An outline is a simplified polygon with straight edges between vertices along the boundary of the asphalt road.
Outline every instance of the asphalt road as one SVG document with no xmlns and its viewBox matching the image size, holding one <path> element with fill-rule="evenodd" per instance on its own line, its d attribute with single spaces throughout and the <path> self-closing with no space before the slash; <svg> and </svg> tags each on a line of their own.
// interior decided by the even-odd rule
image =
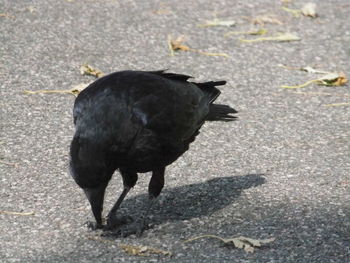
<svg viewBox="0 0 350 263">
<path fill-rule="evenodd" d="M 42 1 L 0 0 L 0 109 L 1 113 L 0 164 L 0 262 L 157 262 L 337 262 L 341 263 L 350 262 L 350 151 L 349 106 L 326 107 L 327 104 L 349 102 L 349 84 L 341 87 L 325 87 L 314 84 L 300 90 L 309 94 L 296 94 L 294 90 L 281 89 L 280 85 L 296 85 L 319 75 L 278 67 L 282 65 L 293 67 L 311 66 L 328 71 L 343 71 L 350 77 L 350 5 L 348 0 L 316 1 L 319 18 L 297 17 L 283 10 L 280 0 L 234 1 L 230 0 L 212 1 L 50 0 Z M 115 240 L 98 237 L 98 233 L 89 232 L 82 223 L 92 218 L 89 206 L 82 192 L 69 176 L 67 167 L 69 144 L 73 134 L 72 111 L 74 96 L 67 94 L 24 94 L 23 90 L 68 89 L 77 84 L 92 81 L 93 77 L 80 75 L 79 66 L 86 62 L 107 73 L 125 69 L 155 70 L 168 68 L 172 71 L 192 75 L 199 81 L 224 79 L 229 83 L 223 88 L 219 101 L 235 107 L 239 112 L 239 121 L 232 123 L 208 123 L 187 153 L 167 169 L 165 188 L 157 205 L 152 212 L 150 228 L 140 239 L 134 236 Z M 272 42 L 242 43 L 237 38 L 254 38 L 259 36 L 222 36 L 229 31 L 247 31 L 259 29 L 248 19 L 273 13 L 283 24 L 264 24 L 269 36 L 279 32 L 291 32 L 299 35 L 301 41 L 280 43 Z M 251 253 L 223 245 L 216 239 L 203 239 L 183 244 L 186 239 L 204 234 L 212 234 L 227 238 L 241 236 L 258 239 L 275 238 L 273 242 Z M 123 205 L 121 213 L 137 216 L 145 196 L 150 175 L 143 175 Z M 169 33 L 175 38 L 182 34 L 190 47 L 209 52 L 226 52 L 231 58 L 208 56 L 194 52 L 179 52 L 174 56 L 169 55 L 167 40 Z M 119 247 L 120 243 L 154 247 L 172 252 L 173 256 L 152 255 L 148 257 L 128 255 Z M 120 176 L 116 173 L 107 192 L 106 209 L 110 208 L 122 189 Z M 234 19 L 237 26 L 201 28 L 197 26 L 216 17 L 223 19 Z M 292 0 L 289 8 L 300 8 L 305 2 L 298 0 Z M 24 213 L 34 212 L 34 215 L 4 214 L 4 211 Z"/>
</svg>

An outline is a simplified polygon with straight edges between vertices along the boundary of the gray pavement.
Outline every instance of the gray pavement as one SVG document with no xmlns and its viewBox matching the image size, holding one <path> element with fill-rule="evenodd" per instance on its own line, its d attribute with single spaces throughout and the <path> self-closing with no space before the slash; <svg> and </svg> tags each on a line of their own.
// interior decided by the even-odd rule
<svg viewBox="0 0 350 263">
<path fill-rule="evenodd" d="M 0 211 L 35 212 L 34 216 L 0 214 L 0 262 L 291 262 L 350 262 L 350 151 L 349 106 L 325 107 L 329 103 L 350 102 L 349 85 L 341 87 L 324 87 L 313 85 L 304 88 L 303 92 L 324 92 L 332 95 L 304 95 L 281 89 L 281 85 L 299 84 L 316 76 L 312 74 L 277 67 L 281 64 L 294 67 L 313 66 L 324 70 L 343 71 L 350 76 L 350 6 L 348 0 L 316 1 L 319 18 L 296 18 L 281 9 L 281 0 L 235 1 L 230 0 L 172 1 L 91 0 L 0 0 L 0 100 L 1 122 L 0 155 Z M 74 129 L 71 116 L 74 96 L 66 94 L 24 94 L 23 90 L 68 89 L 77 84 L 92 81 L 93 77 L 79 75 L 79 66 L 86 62 L 107 73 L 125 69 L 154 70 L 168 68 L 172 71 L 192 75 L 199 81 L 224 79 L 228 81 L 218 101 L 233 105 L 239 112 L 239 121 L 232 123 L 208 123 L 187 153 L 167 169 L 165 188 L 157 206 L 152 210 L 151 227 L 140 239 L 134 236 L 110 241 L 90 239 L 98 234 L 89 232 L 83 224 L 92 217 L 87 201 L 68 173 L 68 148 Z M 285 43 L 240 43 L 238 37 L 224 38 L 223 34 L 231 30 L 240 31 L 251 30 L 253 26 L 247 18 L 274 13 L 284 25 L 266 24 L 270 36 L 279 31 L 297 33 L 302 41 Z M 204 239 L 184 244 L 185 239 L 204 234 L 213 234 L 225 237 L 243 236 L 260 239 L 274 237 L 275 241 L 253 253 L 223 246 L 217 240 Z M 207 56 L 192 52 L 177 53 L 174 57 L 168 56 L 167 35 L 186 35 L 186 44 L 204 51 L 229 53 L 229 58 Z M 143 175 L 121 208 L 121 213 L 136 216 L 140 210 L 150 176 Z M 173 257 L 159 256 L 142 257 L 128 255 L 119 248 L 119 244 L 146 245 L 173 252 Z M 238 21 L 235 28 L 220 27 L 200 28 L 196 26 L 216 16 L 220 18 L 229 18 Z M 107 191 L 106 210 L 111 206 L 121 191 L 121 177 L 116 173 Z M 291 8 L 300 8 L 305 2 L 298 0 L 292 0 Z"/>
</svg>

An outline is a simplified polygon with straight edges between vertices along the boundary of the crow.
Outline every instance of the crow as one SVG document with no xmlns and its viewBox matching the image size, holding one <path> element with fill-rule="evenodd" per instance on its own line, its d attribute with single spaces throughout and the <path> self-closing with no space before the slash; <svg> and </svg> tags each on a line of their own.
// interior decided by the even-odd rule
<svg viewBox="0 0 350 263">
<path fill-rule="evenodd" d="M 171 73 L 164 71 L 135 71 L 128 70 L 113 73 L 100 78 L 91 84 L 78 95 L 74 103 L 73 114 L 75 129 L 75 133 L 70 146 L 70 172 L 74 180 L 84 192 L 89 202 L 96 222 L 89 225 L 94 229 L 114 229 L 123 236 L 135 233 L 140 236 L 146 227 L 145 219 L 152 205 L 161 192 L 164 185 L 164 179 L 165 167 L 173 162 L 189 149 L 190 143 L 194 141 L 205 121 L 231 121 L 237 118 L 231 114 L 238 112 L 229 106 L 213 103 L 220 93 L 216 86 L 225 85 L 227 81 L 214 81 L 198 83 L 188 81 L 191 77 L 186 75 Z M 152 172 L 148 190 L 149 197 L 145 209 L 134 222 L 121 227 L 122 220 L 117 218 L 117 211 L 130 189 L 134 187 L 138 178 L 138 173 Z M 123 181 L 123 191 L 107 216 L 107 224 L 102 223 L 102 214 L 105 190 L 113 174 L 117 169 L 120 173 Z"/>
</svg>

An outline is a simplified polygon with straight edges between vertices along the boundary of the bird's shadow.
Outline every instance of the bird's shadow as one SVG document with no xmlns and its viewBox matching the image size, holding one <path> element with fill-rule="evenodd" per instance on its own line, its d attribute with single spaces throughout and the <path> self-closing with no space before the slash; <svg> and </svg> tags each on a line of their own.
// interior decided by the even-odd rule
<svg viewBox="0 0 350 263">
<path fill-rule="evenodd" d="M 169 221 L 188 220 L 190 219 L 209 215 L 229 205 L 237 198 L 238 198 L 244 189 L 255 187 L 265 183 L 265 179 L 262 174 L 250 174 L 242 176 L 220 177 L 196 184 L 185 185 L 168 189 L 166 188 L 162 191 L 162 196 L 159 201 L 151 210 L 149 215 L 152 215 L 152 219 L 147 221 L 152 225 L 157 225 Z M 120 216 L 127 215 L 136 218 L 143 209 L 142 202 L 148 198 L 146 194 L 142 194 L 125 200 L 121 208 L 118 212 Z"/>
</svg>

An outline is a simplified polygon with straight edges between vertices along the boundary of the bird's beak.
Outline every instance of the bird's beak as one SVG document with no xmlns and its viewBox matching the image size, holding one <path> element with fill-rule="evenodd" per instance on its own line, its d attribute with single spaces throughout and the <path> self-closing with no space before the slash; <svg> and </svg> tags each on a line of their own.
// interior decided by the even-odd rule
<svg viewBox="0 0 350 263">
<path fill-rule="evenodd" d="M 107 185 L 103 184 L 96 188 L 85 188 L 83 189 L 86 196 L 89 201 L 94 216 L 97 224 L 98 226 L 102 226 L 102 213 L 103 207 L 104 197 L 106 186 Z"/>
</svg>

